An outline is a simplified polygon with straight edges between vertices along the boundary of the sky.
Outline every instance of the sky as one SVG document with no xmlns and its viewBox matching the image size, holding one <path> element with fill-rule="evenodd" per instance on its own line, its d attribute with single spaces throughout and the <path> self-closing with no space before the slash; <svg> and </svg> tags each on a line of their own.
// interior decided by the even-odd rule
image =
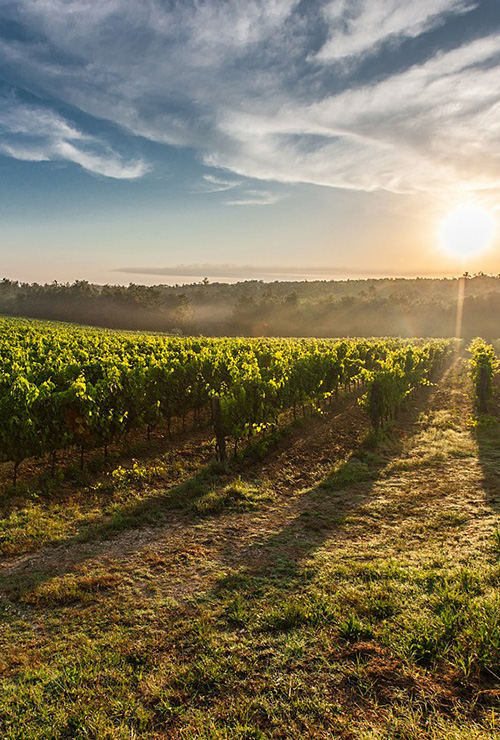
<svg viewBox="0 0 500 740">
<path fill-rule="evenodd" d="M 439 227 L 452 209 L 473 203 L 500 219 L 500 12 L 499 0 L 140 0 L 0 0 L 0 277 L 32 282 L 88 280 L 99 283 L 168 283 L 255 278 L 267 280 L 461 274 L 464 270 L 500 274 L 500 228 L 483 253 L 464 259 L 444 250 Z"/>
</svg>

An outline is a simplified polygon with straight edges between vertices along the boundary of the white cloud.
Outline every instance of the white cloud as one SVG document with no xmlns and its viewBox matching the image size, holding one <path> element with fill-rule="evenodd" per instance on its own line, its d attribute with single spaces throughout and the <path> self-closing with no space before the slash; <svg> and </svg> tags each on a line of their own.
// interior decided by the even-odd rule
<svg viewBox="0 0 500 740">
<path fill-rule="evenodd" d="M 92 173 L 115 179 L 135 179 L 144 175 L 149 169 L 149 165 L 142 160 L 127 161 L 98 138 L 84 134 L 56 113 L 46 108 L 19 102 L 15 97 L 0 99 L 0 153 L 24 161 L 68 161 L 79 165 L 84 169 Z"/>
<path fill-rule="evenodd" d="M 5 142 L 0 144 L 0 152 L 5 155 L 22 161 L 43 162 L 49 161 L 50 157 L 44 152 L 36 147 L 23 145 L 10 144 Z"/>
<path fill-rule="evenodd" d="M 136 179 L 142 176 L 149 171 L 149 167 L 144 161 L 140 160 L 125 162 L 117 154 L 110 152 L 99 154 L 85 151 L 66 141 L 59 141 L 54 146 L 53 150 L 55 155 L 59 155 L 61 159 L 78 164 L 83 168 L 92 173 L 115 179 Z"/>
<path fill-rule="evenodd" d="M 284 196 L 279 194 L 273 193 L 269 191 L 252 189 L 244 192 L 241 197 L 226 201 L 225 204 L 231 206 L 255 206 L 272 205 L 282 200 Z"/>
<path fill-rule="evenodd" d="M 207 165 L 226 169 L 220 179 L 209 174 L 205 180 L 208 191 L 242 188 L 228 205 L 254 205 L 274 202 L 281 197 L 266 190 L 244 193 L 245 183 L 227 176 L 228 170 L 242 178 L 309 183 L 365 190 L 381 188 L 396 192 L 450 188 L 498 188 L 500 178 L 498 85 L 500 34 L 494 33 L 432 57 L 402 71 L 379 65 L 377 79 L 360 84 L 352 70 L 356 60 L 392 47 L 473 8 L 470 0 L 340 0 L 299 6 L 298 0 L 193 0 L 187 1 L 77 0 L 0 0 L 0 9 L 33 33 L 35 41 L 4 40 L 0 45 L 0 64 L 21 84 L 43 97 L 75 106 L 87 114 L 113 122 L 132 133 L 157 142 L 196 148 Z M 39 118 L 39 135 L 37 139 L 30 114 L 18 106 L 9 119 L 0 112 L 4 127 L 3 151 L 13 156 L 70 160 L 94 172 L 113 177 L 138 177 L 148 169 L 144 162 L 126 161 L 99 141 L 47 110 Z M 323 20 L 325 41 L 321 44 L 316 35 L 318 18 Z"/>
<path fill-rule="evenodd" d="M 436 25 L 443 23 L 443 16 L 449 13 L 458 13 L 467 11 L 475 4 L 469 0 L 419 0 L 415 2 L 404 2 L 397 0 L 331 0 L 324 9 L 325 18 L 331 29 L 328 39 L 317 54 L 316 59 L 322 61 L 337 61 L 352 57 L 373 53 L 382 45 L 388 41 L 403 38 L 414 38 Z"/>
<path fill-rule="evenodd" d="M 500 35 L 495 35 L 474 42 L 379 82 L 343 92 L 305 106 L 292 100 L 272 115 L 264 110 L 256 114 L 228 111 L 220 126 L 231 139 L 240 141 L 242 146 L 210 156 L 210 164 L 227 167 L 250 176 L 292 182 L 304 181 L 345 188 L 368 190 L 382 188 L 395 192 L 407 192 L 417 190 L 437 190 L 467 183 L 470 188 L 497 187 L 500 180 L 500 157 L 498 153 L 499 109 L 497 82 L 500 71 L 497 57 L 500 46 Z"/>
<path fill-rule="evenodd" d="M 285 196 L 282 194 L 274 193 L 268 190 L 256 189 L 248 189 L 248 180 L 245 187 L 245 180 L 237 180 L 225 178 L 206 173 L 203 177 L 205 185 L 201 190 L 194 191 L 200 193 L 215 193 L 238 189 L 239 195 L 235 196 L 231 199 L 224 202 L 227 206 L 262 206 L 274 204 L 282 200 Z"/>
<path fill-rule="evenodd" d="M 204 185 L 203 189 L 196 192 L 205 192 L 207 193 L 228 191 L 240 186 L 242 184 L 242 180 L 231 180 L 208 174 L 203 175 Z"/>
</svg>

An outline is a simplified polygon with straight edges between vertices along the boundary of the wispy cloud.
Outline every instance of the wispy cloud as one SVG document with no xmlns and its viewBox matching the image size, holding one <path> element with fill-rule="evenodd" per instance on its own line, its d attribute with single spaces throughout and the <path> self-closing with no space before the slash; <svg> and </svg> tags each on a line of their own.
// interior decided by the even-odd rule
<svg viewBox="0 0 500 740">
<path fill-rule="evenodd" d="M 247 190 L 243 192 L 241 197 L 226 201 L 225 204 L 231 206 L 256 206 L 273 205 L 283 200 L 284 195 L 264 190 L 255 190 Z"/>
<path fill-rule="evenodd" d="M 266 281 L 283 280 L 319 280 L 376 277 L 415 275 L 409 269 L 407 273 L 399 271 L 392 272 L 386 269 L 355 269 L 345 266 L 329 266 L 251 265 L 200 263 L 202 264 L 179 265 L 168 267 L 158 268 L 144 266 L 116 268 L 113 272 L 131 275 L 143 275 L 156 276 L 160 278 L 169 278 L 181 282 L 185 279 L 193 278 L 200 279 L 207 278 L 217 280 L 262 280 Z M 425 272 L 419 271 L 418 275 L 437 275 L 435 271 Z"/>
<path fill-rule="evenodd" d="M 249 191 L 244 178 L 281 182 L 301 182 L 369 191 L 382 188 L 392 192 L 439 191 L 444 188 L 495 189 L 500 183 L 498 79 L 500 75 L 500 32 L 492 28 L 489 35 L 474 38 L 446 36 L 446 21 L 471 13 L 483 0 L 332 0 L 307 4 L 294 0 L 206 0 L 202 3 L 112 0 L 96 4 L 86 0 L 3 0 L 1 13 L 27 30 L 23 38 L 0 40 L 0 64 L 11 73 L 11 79 L 48 101 L 68 104 L 98 119 L 111 121 L 130 133 L 156 142 L 195 148 L 208 166 L 224 168 L 224 175 L 205 177 L 206 188 L 215 192 L 240 188 L 226 203 L 233 206 L 266 205 L 280 198 L 269 189 Z M 144 161 L 130 161 L 47 110 L 38 139 L 33 125 L 23 121 L 19 106 L 20 124 L 4 123 L 3 152 L 12 156 L 74 161 L 92 172 L 114 177 L 138 177 L 148 169 Z M 398 67 L 397 45 L 423 37 L 411 67 Z M 428 30 L 443 32 L 443 51 L 424 43 Z M 372 78 L 368 69 L 357 78 L 358 61 L 377 56 Z M 243 181 L 233 180 L 230 171 Z"/>
<path fill-rule="evenodd" d="M 500 72 L 498 55 L 500 33 L 475 41 L 375 83 L 355 87 L 312 103 L 289 102 L 273 115 L 230 112 L 221 125 L 231 138 L 238 139 L 242 144 L 237 154 L 220 152 L 210 162 L 253 176 L 292 182 L 304 181 L 345 188 L 368 190 L 383 188 L 393 192 L 434 191 L 444 188 L 464 187 L 472 189 L 495 188 L 500 184 L 500 158 L 496 145 L 499 107 L 496 80 Z M 251 129 L 253 135 L 249 140 L 247 134 Z"/>
<path fill-rule="evenodd" d="M 323 9 L 325 20 L 331 29 L 327 40 L 316 55 L 316 60 L 330 62 L 355 57 L 359 60 L 364 55 L 376 53 L 381 46 L 390 41 L 417 37 L 431 28 L 442 24 L 448 14 L 466 12 L 477 4 L 472 0 L 418 0 L 418 2 L 401 2 L 401 0 L 331 0 Z"/>
<path fill-rule="evenodd" d="M 115 152 L 109 145 L 97 138 L 83 133 L 52 110 L 39 106 L 24 104 L 12 96 L 0 99 L 0 153 L 24 161 L 65 161 L 75 163 L 91 173 L 115 179 L 133 179 L 143 176 L 149 169 L 149 165 L 142 160 L 127 160 Z"/>
<path fill-rule="evenodd" d="M 293 279 L 301 278 L 305 279 L 314 277 L 321 278 L 335 277 L 352 274 L 352 270 L 340 267 L 310 266 L 247 265 L 202 263 L 202 264 L 179 265 L 161 268 L 149 267 L 127 267 L 119 268 L 114 271 L 127 274 L 152 275 L 180 278 L 178 277 L 237 279 L 279 279 L 287 276 Z"/>
<path fill-rule="evenodd" d="M 236 188 L 242 184 L 242 180 L 227 179 L 209 174 L 205 174 L 203 177 L 204 182 L 201 190 L 195 192 L 204 192 L 209 193 L 222 192 Z"/>
<path fill-rule="evenodd" d="M 240 179 L 238 180 L 225 178 L 210 174 L 204 174 L 203 179 L 204 183 L 202 187 L 194 192 L 201 193 L 219 193 L 237 189 L 239 194 L 228 200 L 223 201 L 226 206 L 263 206 L 272 205 L 279 202 L 287 196 L 282 193 L 273 192 L 269 190 L 250 188 L 248 180 Z"/>
</svg>

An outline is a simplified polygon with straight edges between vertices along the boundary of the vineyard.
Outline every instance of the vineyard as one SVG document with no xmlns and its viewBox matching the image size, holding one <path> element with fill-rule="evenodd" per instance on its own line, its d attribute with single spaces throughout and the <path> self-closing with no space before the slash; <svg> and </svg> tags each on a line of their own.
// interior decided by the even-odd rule
<svg viewBox="0 0 500 740">
<path fill-rule="evenodd" d="M 218 459 L 226 459 L 226 439 L 232 439 L 236 450 L 238 442 L 277 424 L 281 413 L 308 404 L 321 405 L 338 396 L 340 390 L 361 384 L 367 386 L 363 402 L 376 430 L 399 411 L 407 395 L 418 385 L 429 382 L 452 350 L 452 341 L 406 342 L 395 340 L 270 340 L 181 338 L 111 332 L 26 321 L 2 319 L 0 326 L 0 447 L 2 459 L 14 464 L 14 485 L 20 463 L 30 457 L 50 456 L 53 471 L 58 451 L 78 445 L 82 463 L 85 449 L 102 446 L 105 456 L 109 445 L 135 430 L 150 431 L 163 424 L 170 434 L 172 420 L 192 414 L 196 423 L 209 408 L 213 416 Z"/>
<path fill-rule="evenodd" d="M 500 734 L 500 380 L 497 346 L 476 338 L 467 348 L 452 340 L 351 339 L 217 339 L 111 331 L 38 321 L 1 319 L 0 328 L 0 736 L 6 740 L 422 740 L 492 740 Z"/>
</svg>

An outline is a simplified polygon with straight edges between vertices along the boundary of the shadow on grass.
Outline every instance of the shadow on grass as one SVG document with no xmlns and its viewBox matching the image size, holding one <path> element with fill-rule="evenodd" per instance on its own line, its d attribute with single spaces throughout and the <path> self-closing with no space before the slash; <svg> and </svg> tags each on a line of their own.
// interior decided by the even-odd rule
<svg viewBox="0 0 500 740">
<path fill-rule="evenodd" d="M 234 568 L 240 567 L 257 576 L 281 580 L 298 572 L 301 561 L 338 532 L 349 513 L 359 507 L 372 496 L 374 486 L 389 462 L 401 453 L 405 441 L 401 429 L 410 432 L 420 413 L 430 405 L 434 388 L 420 388 L 409 401 L 407 409 L 387 435 L 370 433 L 360 443 L 339 433 L 341 455 L 345 456 L 344 461 L 334 472 L 298 500 L 294 518 L 276 534 L 245 549 L 228 540 L 227 552 L 222 554 L 222 564 Z M 174 527 L 180 522 L 187 526 L 200 520 L 196 504 L 214 490 L 229 485 L 242 471 L 257 479 L 275 452 L 271 449 L 263 459 L 241 461 L 225 466 L 215 463 L 208 465 L 180 485 L 142 499 L 126 502 L 108 515 L 101 515 L 83 526 L 78 534 L 57 541 L 56 545 L 21 559 L 20 563 L 4 570 L 0 577 L 0 591 L 15 599 L 21 599 L 28 591 L 55 577 L 69 574 L 80 565 L 97 557 L 131 554 L 157 539 L 153 532 L 144 534 L 144 528 L 171 521 Z M 114 534 L 131 532 L 118 551 Z M 341 414 L 348 413 L 353 399 L 347 400 L 336 411 Z M 160 536 L 165 536 L 165 528 L 161 529 Z M 285 445 L 292 444 L 285 438 Z"/>
<path fill-rule="evenodd" d="M 77 534 L 48 543 L 41 555 L 37 552 L 21 557 L 19 564 L 6 568 L 4 573 L 0 573 L 0 589 L 12 598 L 19 599 L 29 590 L 54 577 L 69 573 L 77 566 L 99 555 L 105 555 L 114 548 L 116 535 L 138 528 L 154 527 L 162 523 L 169 514 L 179 520 L 189 520 L 196 502 L 229 476 L 228 468 L 214 461 L 183 482 L 164 491 L 146 496 L 140 500 L 132 500 L 117 506 L 109 515 L 101 514 L 92 521 L 84 523 Z M 140 537 L 132 538 L 123 552 L 130 553 L 145 545 Z M 95 545 L 96 541 L 100 542 L 97 551 Z"/>
<path fill-rule="evenodd" d="M 406 409 L 394 425 L 385 432 L 369 432 L 356 448 L 352 450 L 342 463 L 318 485 L 303 495 L 297 502 L 293 518 L 278 532 L 269 536 L 264 542 L 259 542 L 242 553 L 242 559 L 248 564 L 242 571 L 247 577 L 274 581 L 279 588 L 286 589 L 293 586 L 293 582 L 304 577 L 301 564 L 328 540 L 340 535 L 350 514 L 356 511 L 373 498 L 375 487 L 390 463 L 401 454 L 408 439 L 416 432 L 415 426 L 421 413 L 431 410 L 437 390 L 435 386 L 420 388 L 409 401 Z"/>
<path fill-rule="evenodd" d="M 162 468 L 150 477 L 151 469 L 140 465 L 135 472 L 134 467 L 121 470 L 119 484 L 123 486 L 123 497 L 113 486 L 106 492 L 106 483 L 88 491 L 95 503 L 94 508 L 103 508 L 96 515 L 75 523 L 77 533 L 60 536 L 55 529 L 53 536 L 44 537 L 42 547 L 31 553 L 21 554 L 0 572 L 0 591 L 13 592 L 8 583 L 16 583 L 15 592 L 20 595 L 34 584 L 71 571 L 75 567 L 95 557 L 119 552 L 121 546 L 116 536 L 123 533 L 123 554 L 130 553 L 146 544 L 165 534 L 170 526 L 176 530 L 181 522 L 185 527 L 200 521 L 200 516 L 223 513 L 224 505 L 231 509 L 245 510 L 245 489 L 249 488 L 279 451 L 285 451 L 311 427 L 308 422 L 297 421 L 280 428 L 272 440 L 269 435 L 256 441 L 245 455 L 224 465 L 212 462 L 189 472 L 181 484 L 164 477 Z M 345 394 L 323 418 L 322 423 L 328 424 L 333 416 L 340 416 L 356 402 L 356 394 Z M 180 450 L 188 455 L 192 467 L 192 457 L 202 462 L 204 456 L 193 451 Z M 342 439 L 344 454 L 353 440 Z M 243 484 L 238 491 L 231 484 L 236 480 Z M 161 532 L 157 536 L 152 529 L 161 524 Z M 42 520 L 38 527 L 47 527 Z M 143 470 L 147 478 L 142 477 Z"/>
<path fill-rule="evenodd" d="M 500 414 L 498 411 L 493 415 L 482 415 L 477 418 L 477 425 L 475 429 L 475 436 L 478 446 L 478 456 L 481 467 L 482 475 L 482 484 L 485 494 L 487 504 L 496 512 L 500 512 Z"/>
</svg>

